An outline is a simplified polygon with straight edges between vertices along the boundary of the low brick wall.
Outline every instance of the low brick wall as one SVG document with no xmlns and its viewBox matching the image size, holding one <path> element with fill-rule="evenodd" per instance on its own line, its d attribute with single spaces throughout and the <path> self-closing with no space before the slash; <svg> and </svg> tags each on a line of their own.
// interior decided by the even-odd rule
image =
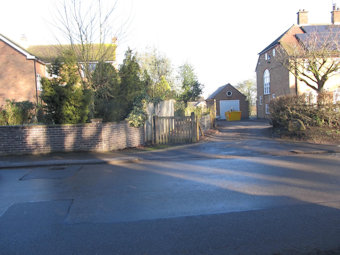
<svg viewBox="0 0 340 255">
<path fill-rule="evenodd" d="M 144 127 L 138 128 L 130 127 L 127 122 L 113 123 L 95 123 L 72 125 L 61 125 L 47 126 L 43 125 L 31 126 L 0 126 L 0 155 L 19 154 L 32 154 L 56 152 L 85 151 L 91 151 L 102 152 L 127 148 L 132 147 L 136 147 L 144 144 Z"/>
</svg>

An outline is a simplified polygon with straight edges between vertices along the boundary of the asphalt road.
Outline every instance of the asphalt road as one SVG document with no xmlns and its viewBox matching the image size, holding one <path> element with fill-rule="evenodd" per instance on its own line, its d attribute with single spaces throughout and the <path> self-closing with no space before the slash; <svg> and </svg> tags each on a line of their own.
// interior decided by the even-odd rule
<svg viewBox="0 0 340 255">
<path fill-rule="evenodd" d="M 251 122 L 220 123 L 220 132 L 209 137 L 202 143 L 165 150 L 137 154 L 142 160 L 138 163 L 128 163 L 97 165 L 72 165 L 0 170 L 0 254 L 183 254 L 337 254 L 340 248 L 340 156 L 329 148 L 305 144 L 291 144 L 271 139 L 267 123 Z"/>
</svg>

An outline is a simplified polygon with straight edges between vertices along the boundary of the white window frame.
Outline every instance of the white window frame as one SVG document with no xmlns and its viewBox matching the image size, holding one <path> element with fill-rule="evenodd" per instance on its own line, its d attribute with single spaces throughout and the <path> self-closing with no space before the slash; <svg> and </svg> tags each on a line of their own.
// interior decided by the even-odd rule
<svg viewBox="0 0 340 255">
<path fill-rule="evenodd" d="M 263 103 L 263 97 L 261 96 L 259 96 L 259 105 L 262 105 Z"/>
<path fill-rule="evenodd" d="M 268 53 L 265 53 L 265 60 L 268 60 Z"/>
<path fill-rule="evenodd" d="M 275 58 L 276 52 L 275 47 L 272 51 L 273 58 L 274 56 Z"/>
<path fill-rule="evenodd" d="M 270 114 L 269 108 L 269 104 L 265 104 L 265 114 Z"/>
<path fill-rule="evenodd" d="M 42 91 L 43 90 L 42 87 L 41 80 L 41 76 L 42 75 L 38 74 L 36 76 L 37 89 L 38 91 Z"/>
<path fill-rule="evenodd" d="M 275 93 L 273 93 L 272 96 L 273 99 L 277 98 L 276 97 Z"/>
<path fill-rule="evenodd" d="M 263 77 L 264 91 L 264 95 L 266 95 L 270 94 L 270 73 L 268 69 L 267 68 L 264 72 Z"/>
</svg>

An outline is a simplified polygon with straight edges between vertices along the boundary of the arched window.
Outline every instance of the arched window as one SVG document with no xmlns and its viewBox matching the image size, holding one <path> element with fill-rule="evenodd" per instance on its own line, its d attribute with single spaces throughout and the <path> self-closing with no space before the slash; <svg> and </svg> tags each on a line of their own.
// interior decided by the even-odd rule
<svg viewBox="0 0 340 255">
<path fill-rule="evenodd" d="M 264 72 L 264 93 L 265 95 L 270 94 L 270 73 L 268 69 L 267 68 Z"/>
</svg>

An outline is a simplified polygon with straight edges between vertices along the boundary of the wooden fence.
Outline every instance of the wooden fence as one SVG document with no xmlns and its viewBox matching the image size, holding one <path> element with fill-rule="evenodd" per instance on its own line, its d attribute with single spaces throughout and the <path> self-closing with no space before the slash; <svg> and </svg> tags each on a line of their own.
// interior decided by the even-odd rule
<svg viewBox="0 0 340 255">
<path fill-rule="evenodd" d="M 153 116 L 153 144 L 176 144 L 194 142 L 199 140 L 199 123 L 196 118 L 194 114 L 189 117 L 163 117 Z"/>
</svg>

